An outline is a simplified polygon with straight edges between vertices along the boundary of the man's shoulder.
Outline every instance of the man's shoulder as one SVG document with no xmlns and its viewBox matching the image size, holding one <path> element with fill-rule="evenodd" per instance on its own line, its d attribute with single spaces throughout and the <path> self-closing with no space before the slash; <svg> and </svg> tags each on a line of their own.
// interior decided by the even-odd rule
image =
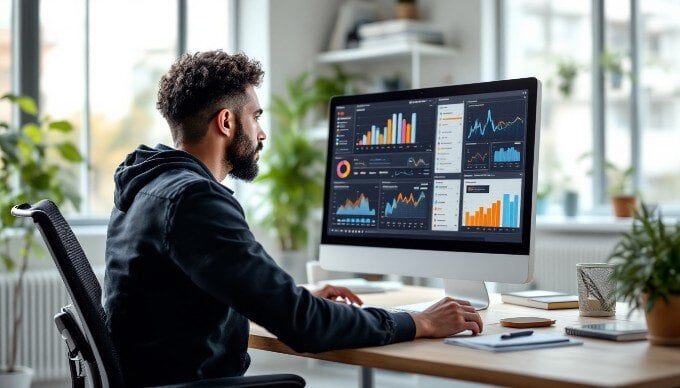
<svg viewBox="0 0 680 388">
<path fill-rule="evenodd" d="M 147 194 L 171 200 L 179 200 L 189 194 L 195 193 L 208 192 L 217 194 L 223 196 L 232 197 L 231 192 L 225 187 L 215 181 L 193 171 L 186 169 L 175 169 L 164 172 L 160 175 L 143 190 Z"/>
</svg>

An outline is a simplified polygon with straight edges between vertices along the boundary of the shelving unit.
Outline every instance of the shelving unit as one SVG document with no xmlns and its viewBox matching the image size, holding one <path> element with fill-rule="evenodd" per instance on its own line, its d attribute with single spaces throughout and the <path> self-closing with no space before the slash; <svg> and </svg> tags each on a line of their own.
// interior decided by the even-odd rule
<svg viewBox="0 0 680 388">
<path fill-rule="evenodd" d="M 343 64 L 380 61 L 390 59 L 410 59 L 412 88 L 417 88 L 421 86 L 421 78 L 422 60 L 428 58 L 450 58 L 455 57 L 458 53 L 455 48 L 445 46 L 415 42 L 405 42 L 403 43 L 372 47 L 362 47 L 350 49 L 327 52 L 320 54 L 317 58 L 318 64 Z"/>
</svg>

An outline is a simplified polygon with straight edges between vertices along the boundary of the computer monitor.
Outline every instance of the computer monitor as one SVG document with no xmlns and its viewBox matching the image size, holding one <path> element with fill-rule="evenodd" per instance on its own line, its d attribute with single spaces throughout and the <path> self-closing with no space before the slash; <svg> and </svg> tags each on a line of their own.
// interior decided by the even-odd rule
<svg viewBox="0 0 680 388">
<path fill-rule="evenodd" d="M 442 278 L 447 295 L 469 300 L 478 308 L 485 308 L 490 303 L 484 282 L 526 283 L 531 280 L 533 269 L 536 185 L 537 173 L 541 83 L 535 78 L 518 79 L 370 94 L 334 97 L 330 103 L 329 138 L 320 260 L 321 266 L 329 270 Z"/>
</svg>

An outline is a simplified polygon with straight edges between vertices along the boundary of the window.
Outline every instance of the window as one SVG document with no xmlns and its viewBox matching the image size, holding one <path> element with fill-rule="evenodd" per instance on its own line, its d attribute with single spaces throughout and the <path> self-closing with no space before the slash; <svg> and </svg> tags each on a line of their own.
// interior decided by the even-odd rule
<svg viewBox="0 0 680 388">
<path fill-rule="evenodd" d="M 642 193 L 645 199 L 651 202 L 680 204 L 680 153 L 678 149 L 680 141 L 680 67 L 677 56 L 680 51 L 680 29 L 678 29 L 678 19 L 680 15 L 680 3 L 675 0 L 640 1 L 641 29 L 640 47 L 641 67 L 640 77 L 641 85 L 640 105 L 642 134 L 641 141 Z"/>
<path fill-rule="evenodd" d="M 70 141 L 77 145 L 81 143 L 83 126 L 83 111 L 85 100 L 85 80 L 83 76 L 85 69 L 85 43 L 83 29 L 85 18 L 85 3 L 81 0 L 69 0 L 51 1 L 47 0 L 40 3 L 40 32 L 41 38 L 39 51 L 40 55 L 40 96 L 39 101 L 41 113 L 47 114 L 56 119 L 65 119 L 74 124 L 75 130 L 68 135 Z M 68 184 L 63 187 L 64 191 L 72 190 L 76 194 L 84 194 L 79 190 L 81 181 L 85 170 L 79 166 L 67 165 L 64 172 Z M 52 138 L 65 136 L 55 132 L 51 132 L 47 135 Z M 74 209 L 63 209 L 68 212 Z"/>
<path fill-rule="evenodd" d="M 189 3 L 188 11 L 187 52 L 194 53 L 198 51 L 202 51 L 220 49 L 229 52 L 233 50 L 234 24 L 234 11 L 231 2 L 220 0 L 194 0 Z"/>
<path fill-rule="evenodd" d="M 591 94 L 590 72 L 591 32 L 589 0 L 578 0 L 566 2 L 558 2 L 546 0 L 515 0 L 506 2 L 506 17 L 504 35 L 505 51 L 505 78 L 535 76 L 543 81 L 542 118 L 539 163 L 539 190 L 551 190 L 554 198 L 568 190 L 577 190 L 580 194 L 583 202 L 592 201 L 592 193 L 588 189 L 590 180 L 588 164 L 581 157 L 592 149 Z"/>
<path fill-rule="evenodd" d="M 11 91 L 11 70 L 12 56 L 11 33 L 11 23 L 12 7 L 11 0 L 0 0 L 0 95 L 3 95 Z M 11 113 L 9 104 L 2 104 L 0 107 L 0 121 L 9 122 Z"/>
<path fill-rule="evenodd" d="M 177 7 L 168 6 L 167 0 L 109 0 L 90 2 L 90 99 L 91 107 L 89 160 L 91 164 L 89 197 L 91 214 L 107 215 L 112 207 L 114 186 L 113 175 L 118 164 L 139 144 L 154 146 L 157 142 L 171 145 L 171 137 L 165 121 L 156 109 L 157 87 L 159 79 L 167 70 L 176 57 L 177 31 Z"/>
<path fill-rule="evenodd" d="M 680 66 L 676 58 L 680 43 L 680 31 L 677 27 L 677 20 L 680 15 L 680 3 L 674 0 L 626 1 L 604 1 L 604 49 L 599 57 L 593 58 L 594 32 L 592 28 L 594 15 L 591 0 L 563 2 L 544 0 L 503 1 L 502 26 L 503 77 L 537 76 L 544 81 L 539 178 L 539 188 L 550 186 L 554 187 L 552 201 L 561 202 L 563 192 L 570 187 L 579 191 L 581 208 L 597 212 L 609 205 L 593 197 L 593 186 L 606 193 L 602 183 L 590 176 L 595 158 L 589 157 L 602 152 L 593 148 L 593 131 L 604 131 L 604 159 L 623 169 L 634 164 L 640 195 L 645 202 L 660 203 L 666 208 L 680 205 L 680 153 L 676 150 L 680 142 L 680 128 L 677 124 L 680 113 Z M 598 100 L 604 103 L 605 128 L 593 128 L 593 108 Z M 604 90 L 602 94 L 592 89 L 593 66 L 598 66 L 604 77 Z M 634 81 L 638 81 L 638 94 L 633 98 Z M 639 57 L 639 67 L 634 70 L 632 61 Z M 637 25 L 638 34 L 635 40 L 632 33 Z M 636 121 L 634 112 L 640 112 Z"/>
<path fill-rule="evenodd" d="M 182 0 L 187 7 L 179 7 L 179 1 L 154 0 L 40 0 L 40 67 L 39 78 L 41 111 L 55 118 L 70 120 L 76 128 L 70 139 L 78 144 L 87 161 L 87 167 L 74 167 L 67 171 L 72 177 L 72 190 L 79 192 L 84 200 L 80 210 L 81 216 L 100 218 L 107 217 L 113 204 L 113 172 L 125 156 L 140 144 L 154 145 L 158 143 L 171 144 L 171 137 L 165 121 L 155 108 L 158 81 L 178 55 L 179 34 L 182 30 L 190 52 L 215 49 L 233 50 L 234 32 L 234 0 Z M 11 72 L 22 65 L 11 54 L 12 35 L 17 33 L 11 22 L 13 0 L 0 0 L 0 94 L 11 92 Z M 8 106 L 0 108 L 0 120 L 8 120 L 10 112 Z M 187 20 L 186 29 L 181 30 L 179 20 Z M 24 36 L 14 36 L 19 40 L 29 40 Z"/>
</svg>

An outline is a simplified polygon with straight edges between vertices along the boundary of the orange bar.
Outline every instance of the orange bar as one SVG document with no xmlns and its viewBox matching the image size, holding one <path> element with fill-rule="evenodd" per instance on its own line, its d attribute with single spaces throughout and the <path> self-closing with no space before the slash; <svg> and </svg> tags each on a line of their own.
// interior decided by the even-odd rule
<svg viewBox="0 0 680 388">
<path fill-rule="evenodd" d="M 496 202 L 496 219 L 495 221 L 496 227 L 500 227 L 501 226 L 500 221 L 501 206 L 501 202 L 502 201 L 498 200 Z"/>
<path fill-rule="evenodd" d="M 385 144 L 391 144 L 392 132 L 392 119 L 388 119 L 387 122 L 387 138 L 385 142 Z"/>
<path fill-rule="evenodd" d="M 379 134 L 379 144 L 384 144 L 384 136 L 383 134 Z"/>
<path fill-rule="evenodd" d="M 367 132 L 367 145 L 371 145 L 372 143 L 372 138 L 371 140 L 372 132 L 368 131 L 370 132 Z"/>
<path fill-rule="evenodd" d="M 471 226 L 470 223 L 470 216 L 469 212 L 465 212 L 465 226 Z"/>
<path fill-rule="evenodd" d="M 411 143 L 411 125 L 409 122 L 406 126 L 406 143 L 409 144 Z"/>
</svg>

